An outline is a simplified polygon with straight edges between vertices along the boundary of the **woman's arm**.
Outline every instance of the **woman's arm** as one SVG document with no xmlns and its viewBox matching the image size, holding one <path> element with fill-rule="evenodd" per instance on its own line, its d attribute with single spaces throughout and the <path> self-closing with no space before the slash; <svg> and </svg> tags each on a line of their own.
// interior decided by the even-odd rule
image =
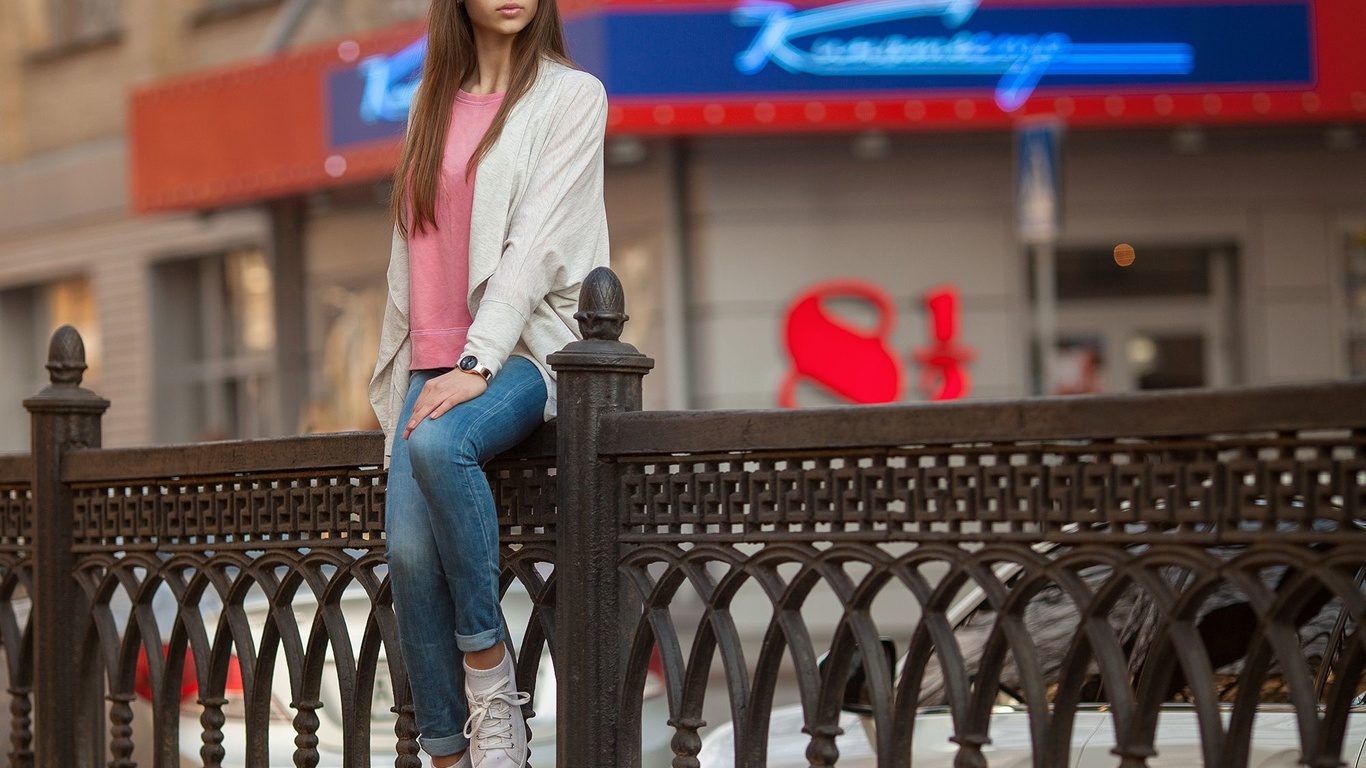
<svg viewBox="0 0 1366 768">
<path fill-rule="evenodd" d="M 525 192 L 512 214 L 499 265 L 488 281 L 470 329 L 464 354 L 475 356 L 496 375 L 521 336 L 534 309 L 551 292 L 580 283 L 593 266 L 592 259 L 605 225 L 603 189 L 603 147 L 607 110 L 606 95 L 600 83 L 589 75 L 577 76 L 560 97 L 561 108 L 544 147 L 531 170 Z"/>
</svg>

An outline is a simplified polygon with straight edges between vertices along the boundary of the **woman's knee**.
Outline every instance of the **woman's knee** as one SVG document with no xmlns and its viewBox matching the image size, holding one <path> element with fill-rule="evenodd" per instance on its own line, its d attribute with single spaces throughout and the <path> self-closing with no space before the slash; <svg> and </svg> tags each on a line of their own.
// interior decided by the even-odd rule
<svg viewBox="0 0 1366 768">
<path fill-rule="evenodd" d="M 401 578 L 407 578 L 411 575 L 418 574 L 439 569 L 439 555 L 431 539 L 430 530 L 424 534 L 414 526 L 406 526 L 401 528 L 392 528 L 386 532 L 386 560 L 392 573 Z"/>
<path fill-rule="evenodd" d="M 445 414 L 437 420 L 421 424 L 408 437 L 407 448 L 414 478 L 421 484 L 427 478 L 440 477 L 458 467 L 478 464 L 473 442 L 464 436 L 467 430 L 457 428 L 459 419 L 453 411 Z M 445 424 L 440 422 L 451 418 L 453 423 Z"/>
</svg>

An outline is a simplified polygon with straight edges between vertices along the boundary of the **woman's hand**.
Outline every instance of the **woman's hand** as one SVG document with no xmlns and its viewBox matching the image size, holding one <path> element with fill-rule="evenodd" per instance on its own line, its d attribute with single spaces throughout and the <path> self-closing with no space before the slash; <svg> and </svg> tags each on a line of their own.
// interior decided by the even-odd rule
<svg viewBox="0 0 1366 768">
<path fill-rule="evenodd" d="M 406 425 L 402 437 L 406 440 L 423 418 L 436 419 L 457 405 L 475 398 L 484 393 L 488 385 L 483 376 L 477 373 L 467 372 L 457 368 L 430 380 L 425 384 L 414 406 L 411 418 Z"/>
</svg>

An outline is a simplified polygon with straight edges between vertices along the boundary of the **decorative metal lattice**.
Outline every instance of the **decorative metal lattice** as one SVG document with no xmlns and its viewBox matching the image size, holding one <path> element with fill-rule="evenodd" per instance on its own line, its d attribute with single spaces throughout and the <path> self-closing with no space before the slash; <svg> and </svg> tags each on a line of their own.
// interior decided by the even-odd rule
<svg viewBox="0 0 1366 768">
<path fill-rule="evenodd" d="M 1220 539 L 1261 530 L 1310 535 L 1312 526 L 1344 527 L 1366 515 L 1366 438 L 1345 436 L 1340 439 L 1258 438 L 1118 443 L 937 446 L 850 452 L 810 451 L 795 455 L 747 454 L 621 458 L 626 540 L 727 538 L 734 539 L 789 537 L 817 540 L 847 533 L 896 539 L 975 535 L 987 524 L 996 536 L 1032 537 L 1051 532 L 1098 533 L 1182 532 Z"/>
<path fill-rule="evenodd" d="M 420 766 L 412 706 L 397 640 L 384 556 L 383 517 L 385 471 L 361 460 L 356 466 L 203 475 L 184 472 L 147 478 L 164 456 L 137 463 L 126 451 L 83 455 L 80 476 L 132 476 L 135 480 L 84 480 L 71 483 L 76 574 L 81 593 L 79 677 L 85 695 L 100 694 L 108 703 L 104 733 L 82 728 L 82 751 L 124 768 L 139 759 L 158 765 L 180 765 L 180 747 L 190 738 L 202 743 L 199 755 L 205 766 L 297 764 L 370 759 L 374 734 L 388 724 L 394 735 L 390 753 L 399 768 Z M 523 687 L 532 692 L 553 641 L 554 458 L 530 455 L 498 459 L 487 467 L 503 535 L 504 586 L 526 610 L 518 612 L 518 673 Z M 9 663 L 12 765 L 33 765 L 26 536 L 31 529 L 32 502 L 25 482 L 0 482 L 0 637 Z M 233 444 L 195 448 L 201 466 L 234 466 Z M 165 737 L 134 744 L 137 718 L 154 720 Z"/>
<path fill-rule="evenodd" d="M 863 449 L 618 457 L 623 568 L 643 609 L 631 636 L 621 709 L 631 730 L 640 727 L 638 702 L 654 648 L 663 662 L 677 768 L 705 765 L 796 765 L 780 756 L 801 745 L 807 766 L 834 766 L 852 729 L 854 755 L 872 753 L 887 767 L 954 752 L 955 766 L 986 766 L 1000 741 L 1041 768 L 1076 762 L 1073 739 L 1106 728 L 1121 766 L 1138 766 L 1165 749 L 1186 748 L 1207 766 L 1243 766 L 1256 739 L 1254 724 L 1272 702 L 1291 709 L 1283 728 L 1297 729 L 1307 765 L 1338 766 L 1350 704 L 1362 691 L 1366 644 L 1358 631 L 1366 604 L 1358 572 L 1366 561 L 1366 440 L 1356 433 L 1155 440 L 1031 442 Z M 1180 747 L 1157 740 L 1157 714 L 1186 721 L 1201 738 Z M 774 708 L 777 680 L 795 678 L 797 702 Z M 757 642 L 736 628 L 757 613 L 770 617 Z M 868 681 L 856 716 L 840 704 L 861 685 Z M 704 708 L 724 713 L 721 728 L 705 729 Z"/>
</svg>

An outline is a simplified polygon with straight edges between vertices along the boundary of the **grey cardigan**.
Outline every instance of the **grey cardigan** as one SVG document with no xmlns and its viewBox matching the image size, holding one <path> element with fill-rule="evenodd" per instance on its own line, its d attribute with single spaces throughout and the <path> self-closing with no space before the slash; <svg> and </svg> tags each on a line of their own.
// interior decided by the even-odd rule
<svg viewBox="0 0 1366 768">
<path fill-rule="evenodd" d="M 474 355 L 496 375 L 509 356 L 516 353 L 534 361 L 545 380 L 548 394 L 544 418 L 555 416 L 555 380 L 545 358 L 579 337 L 575 314 L 580 286 L 589 271 L 610 261 L 603 188 L 603 145 L 607 111 L 605 88 L 593 75 L 546 60 L 528 93 L 512 108 L 500 138 L 479 164 L 475 181 L 470 237 L 468 301 L 473 320 L 463 354 Z M 397 421 L 407 393 L 410 363 L 408 250 L 406 242 L 395 229 L 388 272 L 388 300 L 383 320 L 377 363 L 369 387 L 369 398 L 386 436 L 385 463 L 392 450 Z"/>
</svg>

